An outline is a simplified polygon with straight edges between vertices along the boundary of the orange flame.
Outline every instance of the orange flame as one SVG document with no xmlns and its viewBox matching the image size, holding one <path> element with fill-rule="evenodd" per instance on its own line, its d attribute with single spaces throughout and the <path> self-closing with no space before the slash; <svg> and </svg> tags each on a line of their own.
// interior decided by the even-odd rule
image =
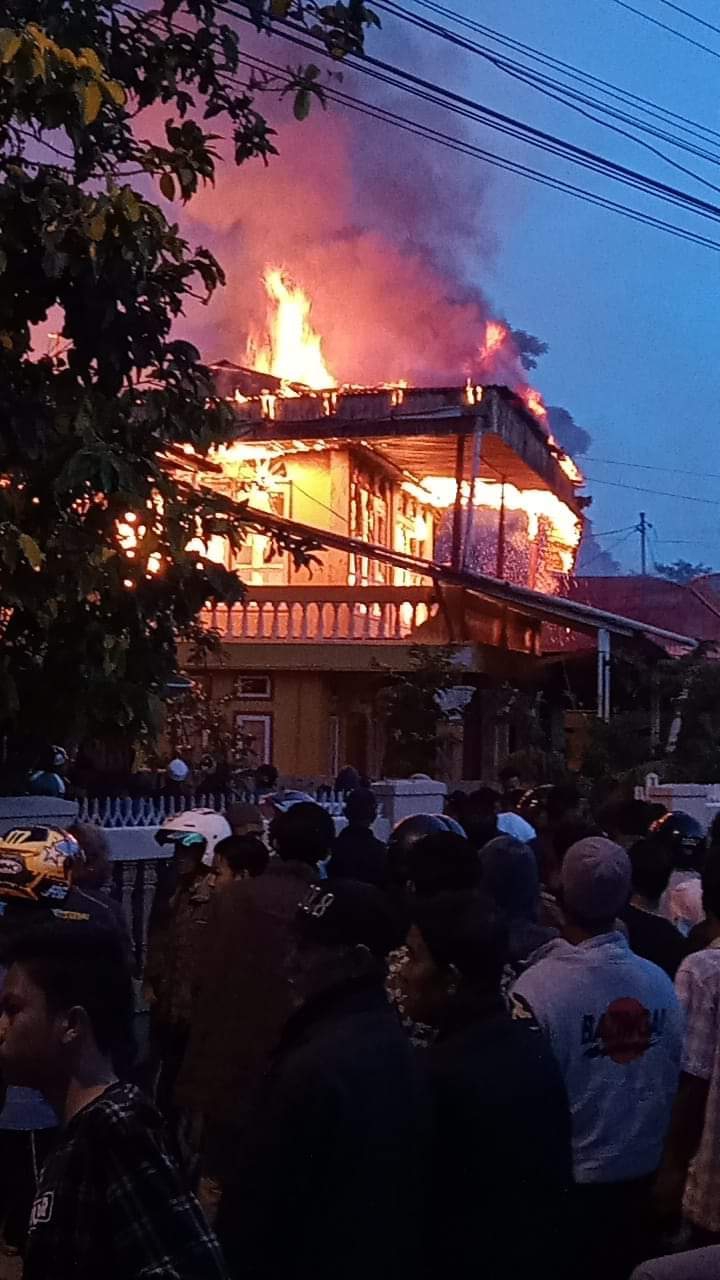
<svg viewBox="0 0 720 1280">
<path fill-rule="evenodd" d="M 311 301 L 307 295 L 275 266 L 265 271 L 264 282 L 270 304 L 268 315 L 268 334 L 265 342 L 258 350 L 253 342 L 248 345 L 248 362 L 260 372 L 269 373 L 285 382 L 299 384 L 314 390 L 325 390 L 337 386 L 337 382 L 326 365 L 322 350 L 322 340 L 310 324 Z"/>
<path fill-rule="evenodd" d="M 481 358 L 484 360 L 490 358 L 496 354 L 505 342 L 508 335 L 508 330 L 505 325 L 497 321 L 488 321 L 485 328 L 485 333 L 483 346 L 481 352 Z"/>
<path fill-rule="evenodd" d="M 528 410 L 542 423 L 546 423 L 547 419 L 547 410 L 541 393 L 536 389 L 529 386 L 523 386 L 518 389 L 518 394 L 525 403 Z"/>
</svg>

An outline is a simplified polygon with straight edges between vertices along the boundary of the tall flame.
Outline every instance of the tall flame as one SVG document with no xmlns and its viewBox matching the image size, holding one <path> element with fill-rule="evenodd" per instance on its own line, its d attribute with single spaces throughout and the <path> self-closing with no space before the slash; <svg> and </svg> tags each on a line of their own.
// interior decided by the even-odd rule
<svg viewBox="0 0 720 1280">
<path fill-rule="evenodd" d="M 526 385 L 518 388 L 518 393 L 524 402 L 528 410 L 541 422 L 545 424 L 547 421 L 547 410 L 541 393 L 536 389 Z"/>
<path fill-rule="evenodd" d="M 267 340 L 257 349 L 254 344 L 249 344 L 248 358 L 253 367 L 260 372 L 269 373 L 285 382 L 301 384 L 315 391 L 337 387 L 337 382 L 326 365 L 322 350 L 322 340 L 310 324 L 311 301 L 305 292 L 285 275 L 281 269 L 274 267 L 266 269 L 264 282 L 269 301 Z"/>
<path fill-rule="evenodd" d="M 486 323 L 485 330 L 484 340 L 481 352 L 481 359 L 484 360 L 491 358 L 498 352 L 505 342 L 508 336 L 508 331 L 507 327 L 498 321 L 491 320 Z"/>
</svg>

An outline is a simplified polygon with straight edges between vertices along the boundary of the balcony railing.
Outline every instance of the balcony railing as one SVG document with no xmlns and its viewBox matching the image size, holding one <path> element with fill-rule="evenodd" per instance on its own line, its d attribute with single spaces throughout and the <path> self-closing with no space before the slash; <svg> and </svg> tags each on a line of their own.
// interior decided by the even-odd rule
<svg viewBox="0 0 720 1280">
<path fill-rule="evenodd" d="M 242 604 L 205 610 L 203 620 L 229 641 L 298 642 L 332 642 L 371 641 L 381 643 L 406 642 L 424 624 L 436 615 L 438 607 L 430 587 L 379 586 L 370 587 L 332 586 L 305 586 L 249 587 L 247 598 Z"/>
</svg>

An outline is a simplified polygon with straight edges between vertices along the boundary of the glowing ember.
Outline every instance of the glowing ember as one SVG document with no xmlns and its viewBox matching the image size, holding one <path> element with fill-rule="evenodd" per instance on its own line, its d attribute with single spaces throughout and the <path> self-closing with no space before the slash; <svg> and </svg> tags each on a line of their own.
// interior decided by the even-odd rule
<svg viewBox="0 0 720 1280">
<path fill-rule="evenodd" d="M 249 343 L 248 361 L 257 371 L 271 374 L 284 382 L 300 384 L 314 390 L 327 390 L 336 386 L 337 382 L 327 367 L 322 350 L 322 340 L 310 324 L 311 301 L 304 291 L 289 280 L 279 268 L 270 268 L 265 273 L 264 282 L 270 304 L 268 319 L 268 334 L 265 343 L 258 349 Z"/>
</svg>

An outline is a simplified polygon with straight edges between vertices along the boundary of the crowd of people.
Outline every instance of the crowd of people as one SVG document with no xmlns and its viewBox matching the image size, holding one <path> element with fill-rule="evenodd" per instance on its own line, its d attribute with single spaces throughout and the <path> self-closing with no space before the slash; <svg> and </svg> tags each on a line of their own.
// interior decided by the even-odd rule
<svg viewBox="0 0 720 1280">
<path fill-rule="evenodd" d="M 20 829 L 0 841 L 0 932 L 4 978 L 0 1007 L 0 1065 L 6 1096 L 0 1116 L 0 1205 L 6 1245 L 23 1252 L 26 1280 L 125 1278 L 281 1280 L 291 1271 L 318 1279 L 489 1274 L 625 1280 L 632 1274 L 683 1279 L 720 1272 L 720 820 L 707 835 L 694 818 L 618 797 L 592 811 L 572 784 L 525 792 L 507 775 L 503 786 L 450 795 L 445 814 L 414 816 L 399 824 L 386 844 L 375 835 L 376 797 L 361 785 L 348 794 L 343 832 L 317 803 L 280 793 L 265 812 L 251 804 L 180 814 L 157 833 L 169 865 L 153 913 L 143 984 L 152 1032 L 140 1061 L 131 1054 L 133 943 L 108 891 L 108 868 L 99 831 Z"/>
</svg>

